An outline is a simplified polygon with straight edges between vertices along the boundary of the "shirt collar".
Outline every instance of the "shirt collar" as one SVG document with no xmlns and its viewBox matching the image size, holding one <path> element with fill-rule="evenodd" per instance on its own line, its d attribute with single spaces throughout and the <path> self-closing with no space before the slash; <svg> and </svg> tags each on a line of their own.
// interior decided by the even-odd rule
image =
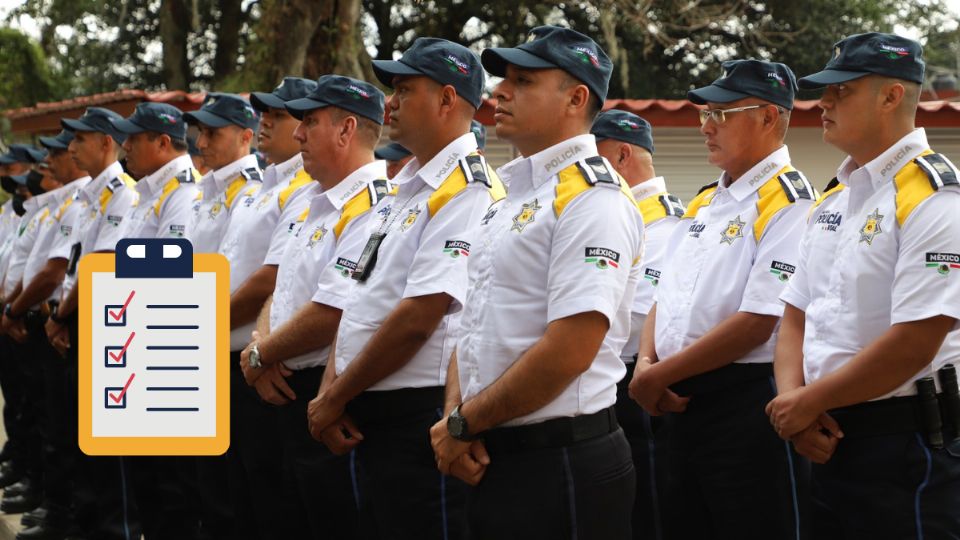
<svg viewBox="0 0 960 540">
<path fill-rule="evenodd" d="M 150 200 L 161 193 L 164 185 L 171 179 L 181 172 L 191 170 L 193 166 L 192 160 L 188 154 L 184 154 L 175 158 L 153 173 L 144 177 L 137 182 L 136 188 L 141 197 L 141 203 Z"/>
<path fill-rule="evenodd" d="M 665 179 L 658 176 L 640 183 L 632 187 L 631 190 L 636 200 L 639 201 L 649 197 L 665 193 L 666 191 Z"/>
<path fill-rule="evenodd" d="M 293 178 L 303 166 L 302 154 L 298 153 L 291 158 L 281 163 L 269 165 L 265 170 L 263 176 L 263 188 L 265 191 L 270 189 L 282 182 Z"/>
<path fill-rule="evenodd" d="M 790 164 L 791 160 L 788 147 L 784 145 L 760 161 L 731 184 L 729 175 L 725 172 L 720 176 L 718 184 L 718 191 L 726 190 L 738 201 L 742 201 L 755 192 L 778 172 L 786 166 Z"/>
<path fill-rule="evenodd" d="M 207 180 L 204 190 L 206 195 L 206 190 L 212 187 L 216 193 L 225 192 L 231 182 L 239 177 L 242 171 L 252 168 L 258 168 L 258 162 L 255 155 L 251 154 L 246 154 L 245 156 L 221 168 L 207 174 L 204 178 L 212 177 L 212 184 Z"/>
<path fill-rule="evenodd" d="M 437 189 L 459 163 L 459 160 L 472 153 L 476 152 L 478 148 L 476 139 L 472 132 L 467 132 L 451 142 L 421 167 L 416 157 L 412 158 L 395 177 L 394 183 L 401 185 L 411 181 L 415 178 L 419 178 L 433 189 Z"/>
<path fill-rule="evenodd" d="M 878 189 L 894 178 L 894 175 L 908 163 L 917 157 L 924 151 L 930 147 L 923 127 L 912 131 L 898 141 L 877 157 L 865 165 L 859 167 L 850 156 L 845 159 L 838 170 L 837 177 L 840 182 L 849 185 L 852 177 L 856 179 L 866 175 L 874 189 Z"/>
<path fill-rule="evenodd" d="M 323 193 L 333 206 L 338 210 L 342 209 L 345 204 L 357 194 L 368 186 L 370 182 L 379 178 L 386 178 L 386 162 L 381 160 L 375 160 L 355 170 L 342 180 L 335 186 Z"/>
<path fill-rule="evenodd" d="M 89 202 L 97 200 L 99 193 L 105 186 L 108 182 L 119 176 L 125 172 L 119 162 L 115 161 L 99 174 L 81 190 L 80 195 L 83 199 Z"/>
<path fill-rule="evenodd" d="M 598 155 L 595 137 L 591 134 L 584 134 L 567 139 L 555 145 L 527 157 L 520 157 L 501 167 L 498 171 L 498 175 L 510 179 L 514 177 L 529 177 L 534 188 L 535 189 L 557 174 L 566 167 L 580 160 Z"/>
</svg>

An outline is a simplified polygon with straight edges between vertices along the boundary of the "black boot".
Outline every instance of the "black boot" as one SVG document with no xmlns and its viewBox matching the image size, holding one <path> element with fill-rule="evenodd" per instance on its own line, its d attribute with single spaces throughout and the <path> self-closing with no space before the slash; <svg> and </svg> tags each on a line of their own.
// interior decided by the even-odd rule
<svg viewBox="0 0 960 540">
<path fill-rule="evenodd" d="M 42 502 L 40 496 L 34 492 L 30 492 L 26 494 L 8 498 L 5 496 L 0 504 L 0 512 L 7 514 L 20 514 L 37 508 Z"/>
<path fill-rule="evenodd" d="M 43 523 L 47 519 L 49 511 L 47 507 L 43 505 L 31 511 L 24 513 L 21 519 L 21 525 L 26 528 L 34 527 Z"/>
</svg>

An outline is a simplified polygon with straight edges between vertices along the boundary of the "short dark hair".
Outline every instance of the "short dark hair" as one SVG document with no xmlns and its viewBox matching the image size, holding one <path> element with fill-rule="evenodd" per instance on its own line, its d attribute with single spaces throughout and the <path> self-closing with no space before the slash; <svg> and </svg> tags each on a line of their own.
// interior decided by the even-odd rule
<svg viewBox="0 0 960 540">
<path fill-rule="evenodd" d="M 371 148 L 375 148 L 380 140 L 382 131 L 382 126 L 376 122 L 367 118 L 337 107 L 331 107 L 331 119 L 335 124 L 343 121 L 346 117 L 351 116 L 355 118 L 357 122 L 357 132 L 360 140 Z"/>
<path fill-rule="evenodd" d="M 587 105 L 587 118 L 591 124 L 595 120 L 597 115 L 602 111 L 603 104 L 599 97 L 594 94 L 591 89 Z M 564 71 L 565 78 L 561 84 L 561 89 L 566 89 L 572 86 L 579 85 L 585 85 L 587 84 Z"/>
</svg>

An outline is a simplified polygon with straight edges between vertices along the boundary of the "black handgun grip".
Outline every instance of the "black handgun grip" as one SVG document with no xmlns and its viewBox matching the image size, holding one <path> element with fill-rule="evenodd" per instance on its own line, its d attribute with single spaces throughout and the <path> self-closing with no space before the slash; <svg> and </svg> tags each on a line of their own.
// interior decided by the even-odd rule
<svg viewBox="0 0 960 540">
<path fill-rule="evenodd" d="M 916 381 L 920 412 L 920 421 L 930 445 L 937 449 L 943 448 L 944 443 L 942 430 L 943 426 L 940 412 L 940 408 L 936 393 L 936 386 L 932 377 L 924 377 Z"/>
<path fill-rule="evenodd" d="M 938 370 L 938 377 L 941 388 L 941 398 L 940 403 L 943 423 L 945 440 L 950 441 L 960 437 L 960 388 L 958 382 L 956 369 L 951 363 Z"/>
</svg>

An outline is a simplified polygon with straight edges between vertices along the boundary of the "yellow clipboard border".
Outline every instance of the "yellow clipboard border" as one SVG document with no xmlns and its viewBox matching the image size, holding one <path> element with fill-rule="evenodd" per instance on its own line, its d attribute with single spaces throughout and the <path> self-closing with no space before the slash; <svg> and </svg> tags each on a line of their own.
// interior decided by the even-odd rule
<svg viewBox="0 0 960 540">
<path fill-rule="evenodd" d="M 212 437 L 94 437 L 92 433 L 92 378 L 93 352 L 91 347 L 93 311 L 91 286 L 93 273 L 115 273 L 115 253 L 92 253 L 83 257 L 78 264 L 79 308 L 79 335 L 78 342 L 79 362 L 78 445 L 85 454 L 93 456 L 120 455 L 220 455 L 228 451 L 230 440 L 230 360 L 229 351 L 230 319 L 229 262 L 222 254 L 193 254 L 194 273 L 215 273 L 216 324 L 216 435 Z"/>
</svg>

